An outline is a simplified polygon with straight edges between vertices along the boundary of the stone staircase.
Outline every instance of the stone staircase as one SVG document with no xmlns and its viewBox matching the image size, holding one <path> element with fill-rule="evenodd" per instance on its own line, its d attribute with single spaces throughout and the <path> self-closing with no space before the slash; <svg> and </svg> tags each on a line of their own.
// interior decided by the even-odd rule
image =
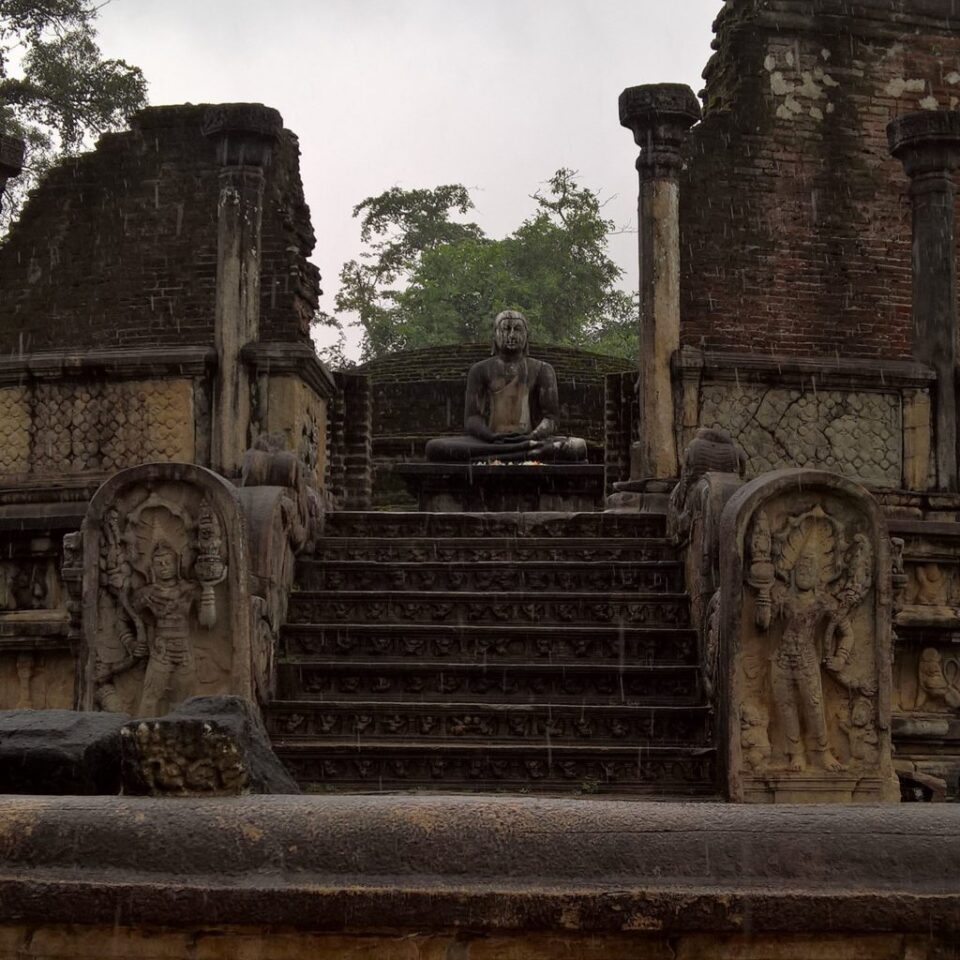
<svg viewBox="0 0 960 960">
<path fill-rule="evenodd" d="M 437 790 L 715 796 L 717 775 L 711 713 L 701 694 L 696 633 L 691 629 L 681 566 L 664 535 L 663 517 L 619 514 L 456 514 L 345 512 L 330 515 L 316 556 L 301 561 L 279 652 L 277 697 L 264 712 L 277 753 L 304 788 L 323 791 Z"/>
</svg>

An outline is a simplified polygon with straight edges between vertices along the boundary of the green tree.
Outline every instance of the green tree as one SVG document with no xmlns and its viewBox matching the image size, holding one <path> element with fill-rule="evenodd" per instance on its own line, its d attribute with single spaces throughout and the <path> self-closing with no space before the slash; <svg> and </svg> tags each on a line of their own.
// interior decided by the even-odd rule
<svg viewBox="0 0 960 960">
<path fill-rule="evenodd" d="M 354 312 L 364 332 L 363 358 L 377 357 L 391 350 L 486 339 L 492 317 L 503 308 L 519 308 L 527 315 L 533 338 L 539 342 L 573 345 L 630 357 L 635 349 L 635 309 L 632 297 L 615 287 L 623 273 L 607 254 L 607 237 L 614 225 L 603 217 L 597 194 L 577 184 L 573 171 L 561 169 L 548 181 L 548 190 L 533 194 L 537 209 L 511 235 L 496 241 L 485 236 L 476 224 L 454 222 L 453 213 L 465 214 L 473 205 L 464 186 L 442 186 L 433 191 L 403 191 L 395 188 L 358 205 L 353 214 L 363 213 L 361 237 L 368 246 L 360 260 L 345 263 L 340 275 L 341 288 L 336 299 L 337 312 Z"/>
<path fill-rule="evenodd" d="M 0 0 L 0 134 L 24 138 L 26 145 L 24 174 L 9 183 L 0 218 L 0 229 L 15 216 L 27 191 L 58 156 L 76 153 L 93 136 L 122 125 L 129 114 L 146 104 L 146 82 L 140 69 L 120 60 L 104 59 L 96 42 L 95 20 L 101 5 L 94 0 Z"/>
</svg>

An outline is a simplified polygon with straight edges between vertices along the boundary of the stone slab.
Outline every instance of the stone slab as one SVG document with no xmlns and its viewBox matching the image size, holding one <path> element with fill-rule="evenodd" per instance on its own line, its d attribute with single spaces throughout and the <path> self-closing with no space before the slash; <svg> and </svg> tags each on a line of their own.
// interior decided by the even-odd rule
<svg viewBox="0 0 960 960">
<path fill-rule="evenodd" d="M 238 923 L 328 930 L 430 930 L 616 932 L 740 934 L 921 933 L 930 937 L 960 937 L 960 833 L 952 804 L 914 804 L 892 807 L 754 806 L 489 797 L 275 796 L 201 799 L 7 797 L 0 799 L 0 899 L 5 917 L 24 923 L 207 925 Z"/>
<path fill-rule="evenodd" d="M 25 710 L 0 711 L 0 792 L 11 794 L 91 794 L 118 793 L 120 788 L 120 730 L 129 717 L 121 714 L 86 713 L 67 710 Z"/>
</svg>

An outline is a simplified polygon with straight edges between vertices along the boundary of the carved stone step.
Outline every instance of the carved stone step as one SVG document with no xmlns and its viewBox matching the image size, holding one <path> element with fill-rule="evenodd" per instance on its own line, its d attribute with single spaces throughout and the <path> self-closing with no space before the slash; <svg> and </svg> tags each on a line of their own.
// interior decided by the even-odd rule
<svg viewBox="0 0 960 960">
<path fill-rule="evenodd" d="M 705 746 L 710 744 L 710 712 L 707 706 L 580 706 L 565 704 L 416 703 L 383 701 L 351 702 L 274 701 L 265 708 L 265 722 L 275 744 L 286 745 L 350 738 L 360 746 L 371 740 L 415 742 L 424 745 L 450 740 L 461 741 L 529 743 L 543 747 L 570 744 L 603 744 L 625 746 L 680 744 Z"/>
<path fill-rule="evenodd" d="M 607 592 L 628 590 L 678 592 L 682 587 L 682 567 L 676 560 L 641 563 L 610 562 L 604 563 L 535 563 L 472 562 L 374 563 L 362 561 L 302 561 L 298 566 L 296 581 L 301 591 L 359 590 L 476 591 L 480 590 L 581 591 Z"/>
<path fill-rule="evenodd" d="M 382 538 L 413 537 L 445 538 L 452 537 L 590 537 L 659 538 L 665 535 L 666 519 L 663 515 L 651 514 L 511 512 L 507 513 L 448 513 L 352 511 L 341 511 L 326 515 L 324 532 L 325 536 L 348 537 L 378 537 Z"/>
<path fill-rule="evenodd" d="M 430 702 L 459 702 L 463 701 L 529 703 L 559 702 L 579 704 L 698 705 L 699 681 L 697 667 L 638 664 L 602 665 L 587 663 L 547 665 L 543 663 L 490 664 L 456 661 L 449 662 L 380 660 L 375 662 L 340 660 L 288 660 L 277 665 L 278 700 L 370 700 Z"/>
<path fill-rule="evenodd" d="M 689 603 L 685 594 L 609 593 L 605 595 L 582 593 L 479 592 L 473 593 L 394 591 L 302 591 L 291 594 L 287 622 L 293 624 L 330 622 L 373 623 L 532 624 L 592 624 L 600 626 L 650 626 L 685 627 L 689 625 Z"/>
<path fill-rule="evenodd" d="M 651 663 L 695 666 L 698 655 L 697 637 L 692 629 L 598 627 L 482 626 L 449 624 L 433 625 L 357 624 L 305 624 L 285 626 L 282 632 L 282 656 L 298 658 L 322 657 L 327 658 L 418 660 L 423 658 L 488 663 L 511 661 L 536 661 L 541 668 L 586 662 L 595 663 Z"/>
<path fill-rule="evenodd" d="M 384 562 L 430 562 L 451 563 L 498 562 L 502 563 L 523 562 L 650 562 L 676 559 L 675 549 L 665 538 L 640 539 L 620 538 L 601 539 L 569 537 L 550 538 L 534 537 L 461 537 L 437 539 L 418 537 L 341 537 L 325 535 L 317 545 L 314 559 Z"/>
<path fill-rule="evenodd" d="M 710 796 L 716 794 L 716 757 L 713 749 L 704 747 L 665 746 L 632 748 L 595 746 L 533 747 L 527 744 L 515 745 L 440 743 L 425 750 L 418 744 L 399 744 L 374 741 L 358 748 L 354 738 L 315 745 L 280 744 L 277 751 L 290 773 L 306 789 L 363 791 L 446 790 L 587 793 L 623 793 L 653 795 Z"/>
</svg>

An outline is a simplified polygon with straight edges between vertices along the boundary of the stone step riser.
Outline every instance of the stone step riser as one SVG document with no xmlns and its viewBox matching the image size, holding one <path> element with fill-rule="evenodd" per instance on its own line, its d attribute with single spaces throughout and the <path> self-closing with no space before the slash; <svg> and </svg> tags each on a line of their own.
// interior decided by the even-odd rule
<svg viewBox="0 0 960 960">
<path fill-rule="evenodd" d="M 326 738 L 352 739 L 361 747 L 370 741 L 414 741 L 425 748 L 434 743 L 460 742 L 528 744 L 541 747 L 567 745 L 642 746 L 673 744 L 708 746 L 710 741 L 709 714 L 705 708 L 587 708 L 539 705 L 531 708 L 483 704 L 457 704 L 448 706 L 395 703 L 320 704 L 302 702 L 272 704 L 265 715 L 267 730 L 275 741 L 288 745 L 297 742 L 318 745 Z"/>
<path fill-rule="evenodd" d="M 306 753 L 281 747 L 278 752 L 288 770 L 302 785 L 319 789 L 368 791 L 391 790 L 445 790 L 645 794 L 707 796 L 715 793 L 716 763 L 712 752 L 685 754 L 679 751 L 655 752 L 641 748 L 588 757 L 565 754 L 562 748 L 501 755 L 486 748 L 472 750 L 432 748 L 429 752 L 410 756 L 406 751 L 362 750 L 345 746 L 339 749 L 329 748 Z"/>
<path fill-rule="evenodd" d="M 546 563 L 557 562 L 596 563 L 676 561 L 675 549 L 664 541 L 624 539 L 620 541 L 504 539 L 494 540 L 454 540 L 330 538 L 319 542 L 314 555 L 316 560 L 382 563 Z"/>
<path fill-rule="evenodd" d="M 656 538 L 665 536 L 666 518 L 660 515 L 597 513 L 563 514 L 537 513 L 485 513 L 469 514 L 412 512 L 408 513 L 338 512 L 326 516 L 323 534 L 327 537 L 370 537 L 385 538 L 410 537 L 438 538 L 463 537 L 531 537 Z"/>
<path fill-rule="evenodd" d="M 626 663 L 693 665 L 697 663 L 698 649 L 696 634 L 688 630 L 667 631 L 582 628 L 578 630 L 546 629 L 534 626 L 527 629 L 487 628 L 479 627 L 456 629 L 377 626 L 354 626 L 305 626 L 285 628 L 282 634 L 281 657 L 346 657 L 352 660 L 364 658 L 427 658 L 438 660 L 472 661 L 491 665 L 507 661 L 535 663 L 539 669 L 559 669 L 582 662 L 619 664 Z"/>
<path fill-rule="evenodd" d="M 480 667 L 461 664 L 353 664 L 334 661 L 325 663 L 279 664 L 277 672 L 278 700 L 397 700 L 417 702 L 461 702 L 465 700 L 481 702 L 607 704 L 696 704 L 699 692 L 697 670 L 692 667 L 659 668 L 628 667 L 607 669 L 582 666 L 547 671 L 542 667 Z"/>
<path fill-rule="evenodd" d="M 572 594 L 523 596 L 498 594 L 428 594 L 400 593 L 392 596 L 382 591 L 356 595 L 341 591 L 325 593 L 296 592 L 291 596 L 287 620 L 291 624 L 333 623 L 454 624 L 573 625 L 578 624 L 604 626 L 684 628 L 690 626 L 689 605 L 687 597 L 653 596 L 644 599 L 625 599 Z"/>
<path fill-rule="evenodd" d="M 300 591 L 368 590 L 455 591 L 562 591 L 607 593 L 611 591 L 678 592 L 682 589 L 682 571 L 679 564 L 617 565 L 587 564 L 492 564 L 479 567 L 475 564 L 361 564 L 308 562 L 299 567 L 296 580 Z"/>
</svg>

